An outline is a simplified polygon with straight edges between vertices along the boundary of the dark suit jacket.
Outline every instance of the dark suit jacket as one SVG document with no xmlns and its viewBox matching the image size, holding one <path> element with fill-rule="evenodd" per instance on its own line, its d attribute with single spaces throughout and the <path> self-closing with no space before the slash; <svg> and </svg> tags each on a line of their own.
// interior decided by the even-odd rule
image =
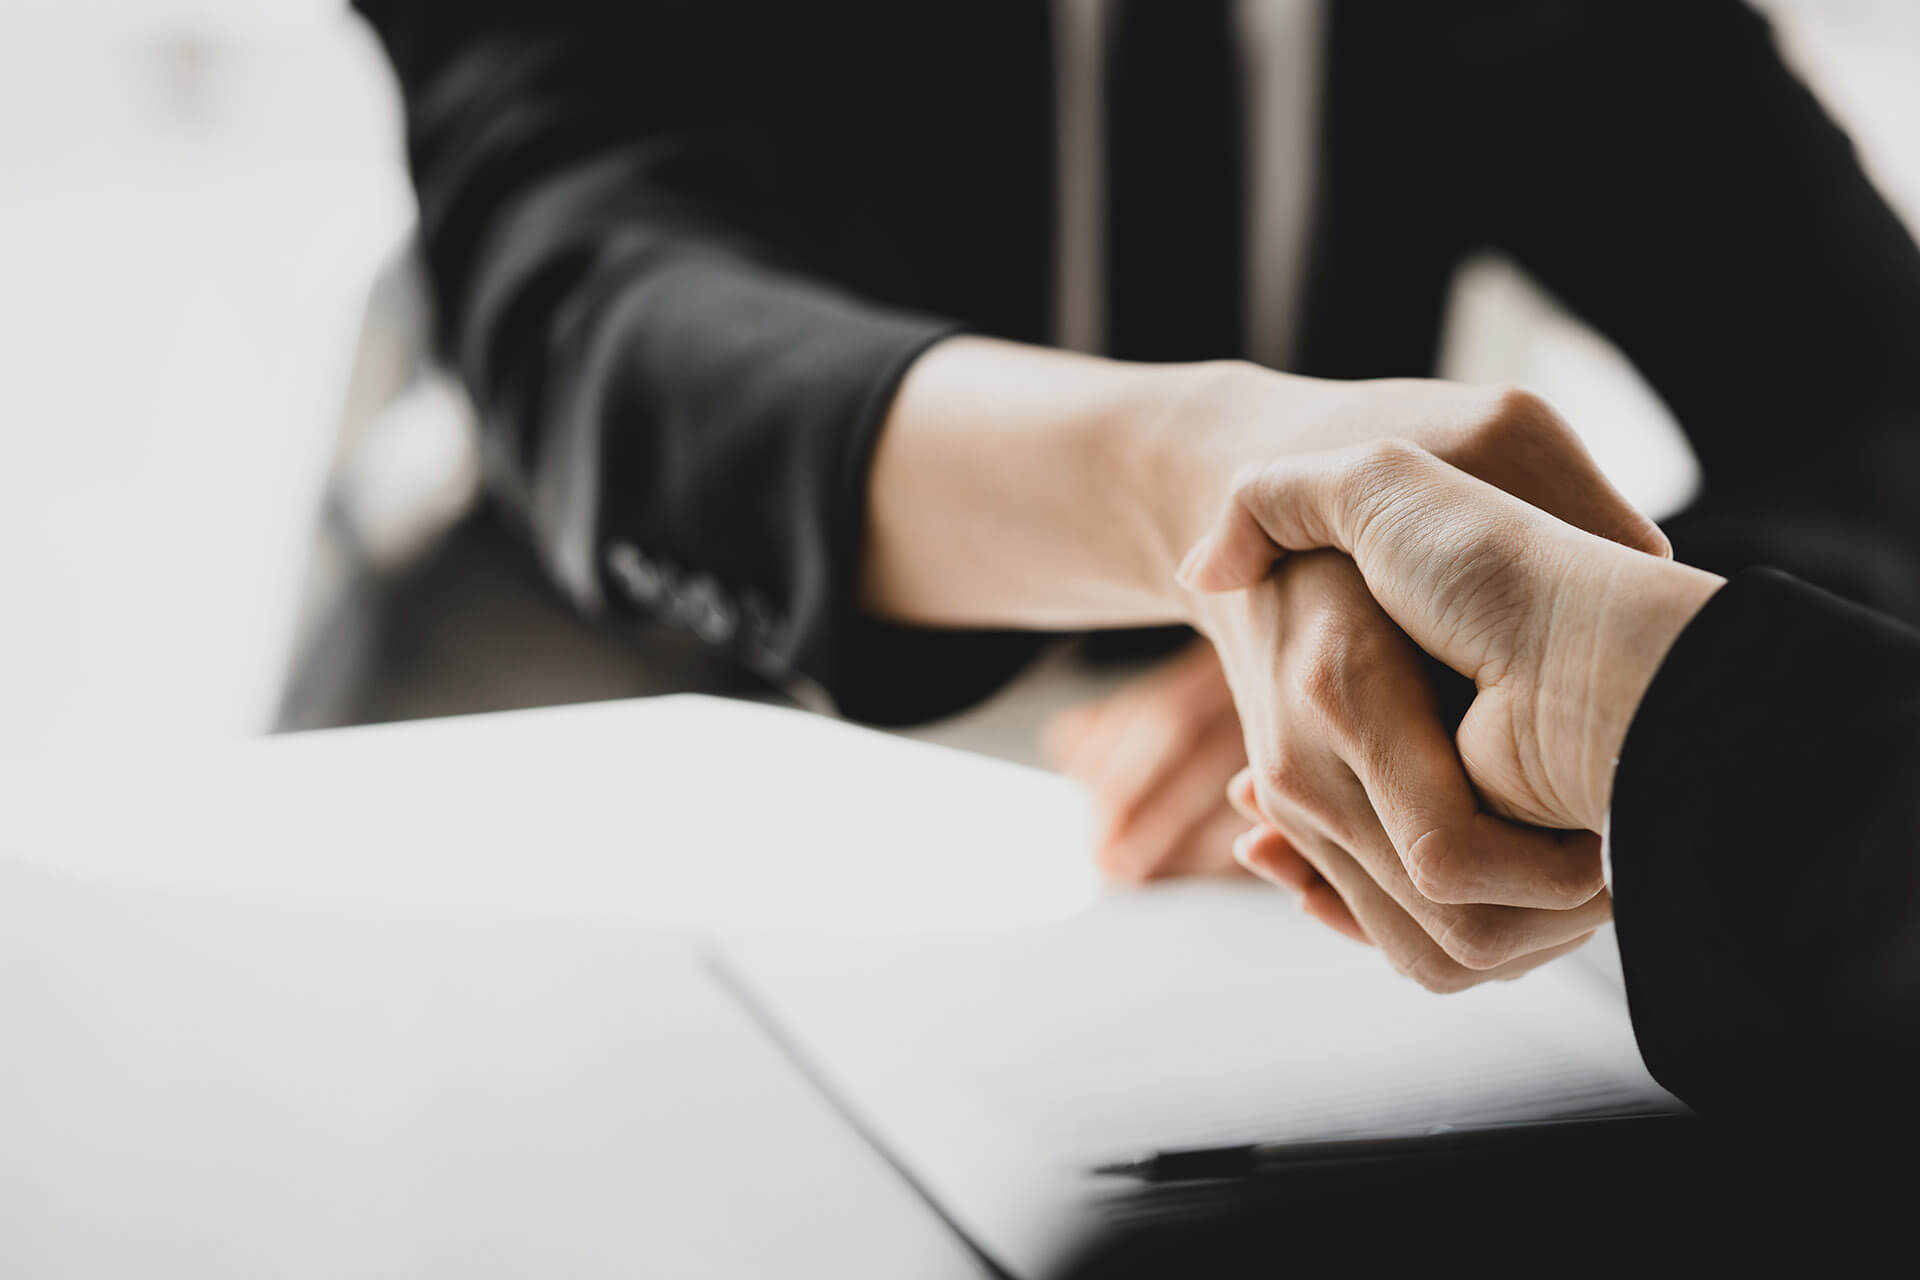
<svg viewBox="0 0 1920 1280">
<path fill-rule="evenodd" d="M 920 350 L 959 329 L 1045 342 L 1053 274 L 1053 95 L 1049 6 L 1041 1 L 691 0 L 590 4 L 575 0 L 359 0 L 399 70 L 423 237 L 446 351 L 484 418 L 494 492 L 518 513 L 555 576 L 584 608 L 667 618 L 785 684 L 825 690 L 845 714 L 888 723 L 925 719 L 978 699 L 1026 658 L 1033 636 L 916 631 L 862 616 L 855 595 L 868 457 L 895 384 Z M 1886 479 L 1920 474 L 1920 254 L 1856 166 L 1848 142 L 1778 60 L 1762 21 L 1731 0 L 1475 0 L 1343 0 L 1329 8 L 1320 160 L 1300 372 L 1339 377 L 1430 373 L 1450 273 L 1474 249 L 1506 251 L 1626 350 L 1688 426 L 1718 508 L 1747 518 L 1676 539 L 1688 557 L 1727 570 L 1753 559 L 1751 513 L 1807 506 L 1844 522 L 1884 505 Z M 1231 150 L 1153 126 L 1218 88 L 1204 62 L 1168 54 L 1163 83 L 1113 123 L 1115 294 L 1174 323 L 1114 325 L 1119 354 L 1148 360 L 1230 354 L 1238 222 Z M 1841 531 L 1810 575 L 1886 606 L 1904 581 Z M 1219 11 L 1223 0 L 1139 1 L 1135 15 Z M 1154 30 L 1153 42 L 1183 48 L 1177 30 Z"/>
<path fill-rule="evenodd" d="M 1654 1076 L 1704 1114 L 1748 1122 L 1768 1132 L 1797 1122 L 1814 1141 L 1831 1136 L 1853 1145 L 1920 1139 L 1920 750 L 1920 632 L 1771 570 L 1751 570 L 1732 579 L 1681 634 L 1636 713 L 1618 765 L 1611 823 L 1616 918 L 1636 1036 Z"/>
</svg>

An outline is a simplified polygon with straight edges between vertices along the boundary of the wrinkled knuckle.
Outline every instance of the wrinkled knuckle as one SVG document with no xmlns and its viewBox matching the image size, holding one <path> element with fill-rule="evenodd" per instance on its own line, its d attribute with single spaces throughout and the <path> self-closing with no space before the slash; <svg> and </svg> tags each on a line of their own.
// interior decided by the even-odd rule
<svg viewBox="0 0 1920 1280">
<path fill-rule="evenodd" d="M 1598 857 L 1570 861 L 1567 869 L 1559 876 L 1554 887 L 1567 908 L 1585 905 L 1605 889 L 1604 874 Z"/>
<path fill-rule="evenodd" d="M 1365 614 L 1344 614 L 1336 626 L 1330 626 L 1324 641 L 1338 646 L 1340 660 L 1353 678 L 1360 681 L 1371 679 L 1374 673 L 1398 663 L 1408 644 L 1404 635 L 1384 614 L 1376 611 Z"/>
<path fill-rule="evenodd" d="M 1468 970 L 1480 972 L 1495 968 L 1515 958 L 1518 952 L 1515 938 L 1505 913 L 1484 909 L 1462 911 L 1453 917 L 1437 940 L 1441 948 L 1454 962 Z"/>
<path fill-rule="evenodd" d="M 1471 873 L 1470 861 L 1459 842 L 1447 831 L 1436 829 L 1416 839 L 1406 852 L 1403 861 L 1409 878 L 1418 892 L 1429 901 L 1445 904 L 1471 902 L 1478 887 Z"/>
<path fill-rule="evenodd" d="M 1356 480 L 1363 483 L 1391 483 L 1424 466 L 1429 456 L 1424 448 L 1410 439 L 1399 437 L 1385 437 L 1368 443 L 1350 474 Z"/>
<path fill-rule="evenodd" d="M 1338 637 L 1330 636 L 1315 645 L 1296 673 L 1296 693 L 1301 702 L 1327 723 L 1342 724 L 1349 718 L 1353 700 L 1353 676 L 1348 648 Z"/>
<path fill-rule="evenodd" d="M 1302 638 L 1301 659 L 1293 674 L 1295 693 L 1303 705 L 1346 746 L 1363 746 L 1362 723 L 1366 689 L 1392 657 L 1392 634 L 1384 627 L 1367 626 L 1351 616 L 1330 610 L 1314 621 Z"/>
<path fill-rule="evenodd" d="M 1277 801 L 1290 806 L 1299 806 L 1310 800 L 1316 791 L 1312 776 L 1303 756 L 1296 752 L 1283 749 L 1261 765 L 1256 773 L 1260 799 Z"/>
<path fill-rule="evenodd" d="M 1469 426 L 1459 448 L 1459 460 L 1469 471 L 1477 471 L 1493 464 L 1496 459 L 1534 450 L 1542 440 L 1555 439 L 1570 430 L 1551 405 L 1536 393 L 1518 386 L 1502 385 L 1485 389 L 1484 397 L 1471 412 Z"/>
<path fill-rule="evenodd" d="M 1552 405 L 1537 393 L 1516 385 L 1502 385 L 1494 389 L 1487 425 L 1488 431 L 1497 438 L 1507 440 L 1539 433 L 1551 433 L 1566 429 L 1566 425 Z"/>
<path fill-rule="evenodd" d="M 1385 438 L 1366 443 L 1338 473 L 1333 486 L 1333 506 L 1342 513 L 1347 548 L 1357 551 L 1365 541 L 1368 528 L 1382 516 L 1405 502 L 1410 491 L 1417 489 L 1436 459 L 1425 448 L 1405 438 Z"/>
<path fill-rule="evenodd" d="M 1351 508 L 1362 517 L 1382 506 L 1391 506 L 1393 499 L 1419 484 L 1435 461 L 1434 456 L 1421 445 L 1405 438 L 1388 438 L 1370 442 L 1360 459 L 1346 474 L 1347 500 Z"/>
</svg>

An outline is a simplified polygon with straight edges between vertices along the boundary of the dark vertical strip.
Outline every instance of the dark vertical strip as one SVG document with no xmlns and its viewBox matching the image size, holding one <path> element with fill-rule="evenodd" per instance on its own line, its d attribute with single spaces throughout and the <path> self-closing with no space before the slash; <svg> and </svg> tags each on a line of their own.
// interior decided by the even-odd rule
<svg viewBox="0 0 1920 1280">
<path fill-rule="evenodd" d="M 1148 360 L 1189 360 L 1243 355 L 1245 220 L 1242 96 L 1233 41 L 1231 0 L 1116 0 L 1111 20 L 1108 67 L 1107 190 L 1108 350 L 1117 357 Z"/>
</svg>

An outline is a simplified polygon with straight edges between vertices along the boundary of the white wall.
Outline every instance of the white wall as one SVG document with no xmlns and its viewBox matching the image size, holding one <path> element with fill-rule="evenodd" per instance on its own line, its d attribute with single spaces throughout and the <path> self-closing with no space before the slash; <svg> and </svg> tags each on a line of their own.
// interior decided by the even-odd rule
<svg viewBox="0 0 1920 1280">
<path fill-rule="evenodd" d="M 172 739 L 258 732 L 276 700 L 294 603 L 362 294 L 372 266 L 410 221 L 389 86 L 375 47 L 341 6 L 316 5 L 32 3 L 0 13 L 0 474 L 0 753 L 86 748 L 103 735 Z"/>
</svg>

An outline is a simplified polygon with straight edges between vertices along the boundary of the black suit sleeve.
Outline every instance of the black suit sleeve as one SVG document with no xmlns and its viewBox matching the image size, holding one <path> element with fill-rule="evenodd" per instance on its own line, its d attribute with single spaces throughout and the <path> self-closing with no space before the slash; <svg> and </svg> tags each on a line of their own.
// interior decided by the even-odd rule
<svg viewBox="0 0 1920 1280">
<path fill-rule="evenodd" d="M 1920 1079 L 1920 633 L 1771 570 L 1751 570 L 1731 580 L 1683 632 L 1639 707 L 1618 764 L 1611 821 L 1615 909 L 1633 1019 L 1645 1060 L 1657 1078 L 1704 1114 L 1775 1122 L 1796 1113 L 1809 1122 L 1914 1120 L 1913 1080 Z"/>
<path fill-rule="evenodd" d="M 877 303 L 815 264 L 783 212 L 782 159 L 762 125 L 787 81 L 766 73 L 766 41 L 743 40 L 733 5 L 517 5 L 358 0 L 399 72 L 424 245 L 443 348 L 472 394 L 483 421 L 490 486 L 523 520 L 552 575 L 588 611 L 652 614 L 683 626 L 795 690 L 823 689 L 848 716 L 893 722 L 930 718 L 982 696 L 1026 660 L 1037 638 L 1016 633 L 935 632 L 885 625 L 860 612 L 855 595 L 871 449 L 900 377 L 922 350 L 959 327 L 950 319 Z"/>
</svg>

